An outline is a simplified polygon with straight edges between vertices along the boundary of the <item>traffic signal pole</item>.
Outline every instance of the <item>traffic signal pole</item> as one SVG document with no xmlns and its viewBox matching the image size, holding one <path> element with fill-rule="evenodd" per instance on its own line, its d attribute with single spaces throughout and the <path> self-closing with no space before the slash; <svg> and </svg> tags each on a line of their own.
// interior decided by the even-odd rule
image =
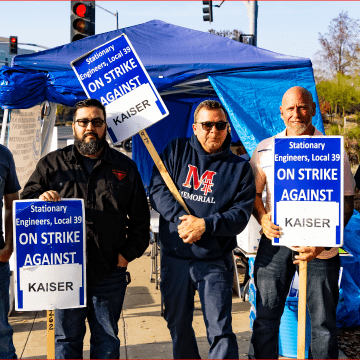
<svg viewBox="0 0 360 360">
<path fill-rule="evenodd" d="M 94 5 L 97 7 L 98 7 L 103 10 L 115 16 L 116 20 L 116 30 L 118 30 L 118 11 L 115 12 L 117 13 L 113 13 L 106 9 L 102 7 L 97 4 Z"/>
<path fill-rule="evenodd" d="M 253 35 L 253 42 L 255 42 L 251 45 L 257 46 L 257 28 L 258 8 L 258 4 L 257 0 L 253 1 L 243 1 L 243 2 L 247 9 L 247 16 L 249 19 L 249 35 Z"/>
<path fill-rule="evenodd" d="M 254 45 L 252 46 L 257 46 L 257 29 L 258 7 L 258 0 L 250 1 L 243 1 L 243 2 L 247 9 L 247 16 L 249 19 L 249 34 L 244 35 L 242 36 L 250 37 L 249 44 Z M 203 8 L 203 20 L 206 21 L 213 22 L 213 12 L 212 7 L 216 7 L 219 8 L 223 4 L 225 0 L 224 0 L 218 5 L 212 5 L 212 1 L 203 1 L 203 3 L 206 7 Z"/>
<path fill-rule="evenodd" d="M 49 49 L 49 47 L 44 46 L 36 44 L 30 43 L 26 43 L 18 42 L 18 45 L 24 45 L 38 47 L 45 49 Z M 0 41 L 0 44 L 7 44 L 10 42 L 8 41 Z"/>
</svg>

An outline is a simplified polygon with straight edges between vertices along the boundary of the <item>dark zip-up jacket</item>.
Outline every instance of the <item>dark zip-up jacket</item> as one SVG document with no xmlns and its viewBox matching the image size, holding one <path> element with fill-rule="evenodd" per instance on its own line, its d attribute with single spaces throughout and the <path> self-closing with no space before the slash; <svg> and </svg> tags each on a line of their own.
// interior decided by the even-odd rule
<svg viewBox="0 0 360 360">
<path fill-rule="evenodd" d="M 149 242 L 149 226 L 150 218 L 147 200 L 141 179 L 135 163 L 126 156 L 106 145 L 103 152 L 89 176 L 81 160 L 81 156 L 75 146 L 71 145 L 50 153 L 39 161 L 34 172 L 25 186 L 21 195 L 22 199 L 38 198 L 44 192 L 48 190 L 56 190 L 62 198 L 84 198 L 86 223 L 87 247 L 87 283 L 90 288 L 109 276 L 117 268 L 118 254 L 122 255 L 129 262 L 142 255 L 148 246 Z"/>
<path fill-rule="evenodd" d="M 176 138 L 169 143 L 161 155 L 162 159 L 167 170 L 177 187 L 191 214 L 205 220 L 206 229 L 200 240 L 190 244 L 184 243 L 178 234 L 177 226 L 181 223 L 179 217 L 186 215 L 185 211 L 172 195 L 165 184 L 158 170 L 154 166 L 150 189 L 150 200 L 153 207 L 161 214 L 160 221 L 160 239 L 164 252 L 169 256 L 186 259 L 214 259 L 222 257 L 232 251 L 237 246 L 236 237 L 246 226 L 251 215 L 256 194 L 254 178 L 250 165 L 247 161 L 233 154 L 230 150 L 230 135 L 225 139 L 222 151 L 216 154 L 209 155 L 203 149 L 196 136 L 194 135 L 190 138 Z"/>
</svg>

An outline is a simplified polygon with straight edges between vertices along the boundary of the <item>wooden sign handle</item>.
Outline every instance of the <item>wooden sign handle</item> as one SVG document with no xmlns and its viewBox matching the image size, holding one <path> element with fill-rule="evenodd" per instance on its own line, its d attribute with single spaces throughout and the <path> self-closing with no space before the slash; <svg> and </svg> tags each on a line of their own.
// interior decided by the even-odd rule
<svg viewBox="0 0 360 360">
<path fill-rule="evenodd" d="M 152 143 L 146 131 L 142 129 L 139 134 L 151 156 L 161 175 L 165 183 L 174 197 L 180 204 L 190 216 L 190 212 L 187 207 L 177 188 L 166 169 L 162 161 Z"/>
<path fill-rule="evenodd" d="M 47 313 L 47 359 L 55 359 L 55 314 L 54 310 L 48 310 Z"/>
<path fill-rule="evenodd" d="M 300 260 L 299 267 L 299 288 L 298 311 L 298 328 L 297 351 L 297 359 L 305 359 L 305 350 L 306 328 L 306 308 L 307 276 L 307 261 Z"/>
</svg>

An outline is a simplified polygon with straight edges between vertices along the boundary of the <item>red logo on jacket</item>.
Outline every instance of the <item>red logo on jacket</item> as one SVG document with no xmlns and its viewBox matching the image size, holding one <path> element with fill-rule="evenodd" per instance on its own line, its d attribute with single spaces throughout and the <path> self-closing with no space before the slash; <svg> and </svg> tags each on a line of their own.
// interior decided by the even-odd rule
<svg viewBox="0 0 360 360">
<path fill-rule="evenodd" d="M 189 169 L 186 179 L 186 180 L 182 185 L 186 187 L 191 188 L 191 180 L 193 177 L 194 189 L 197 191 L 202 184 L 203 186 L 200 190 L 204 192 L 204 195 L 208 195 L 206 194 L 212 191 L 211 187 L 214 185 L 213 180 L 214 175 L 216 175 L 216 172 L 207 170 L 204 172 L 199 181 L 199 178 L 198 171 L 197 167 L 192 165 L 188 165 Z"/>
<path fill-rule="evenodd" d="M 118 179 L 118 180 L 122 180 L 126 175 L 128 173 L 119 170 L 115 170 L 113 169 L 112 171 L 114 174 Z"/>
</svg>

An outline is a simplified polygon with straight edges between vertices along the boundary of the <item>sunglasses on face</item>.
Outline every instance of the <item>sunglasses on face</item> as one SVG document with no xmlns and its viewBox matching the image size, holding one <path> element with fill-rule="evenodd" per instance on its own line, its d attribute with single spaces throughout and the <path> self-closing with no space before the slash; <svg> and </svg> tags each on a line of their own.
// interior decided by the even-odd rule
<svg viewBox="0 0 360 360">
<path fill-rule="evenodd" d="M 200 122 L 197 124 L 201 124 L 204 131 L 209 131 L 215 126 L 218 131 L 220 131 L 225 130 L 226 126 L 227 126 L 228 122 L 221 121 L 219 122 Z"/>
<path fill-rule="evenodd" d="M 102 127 L 105 122 L 104 120 L 99 119 L 95 119 L 93 120 L 76 120 L 76 122 L 80 127 L 84 127 L 86 128 L 90 122 L 94 127 Z"/>
</svg>

